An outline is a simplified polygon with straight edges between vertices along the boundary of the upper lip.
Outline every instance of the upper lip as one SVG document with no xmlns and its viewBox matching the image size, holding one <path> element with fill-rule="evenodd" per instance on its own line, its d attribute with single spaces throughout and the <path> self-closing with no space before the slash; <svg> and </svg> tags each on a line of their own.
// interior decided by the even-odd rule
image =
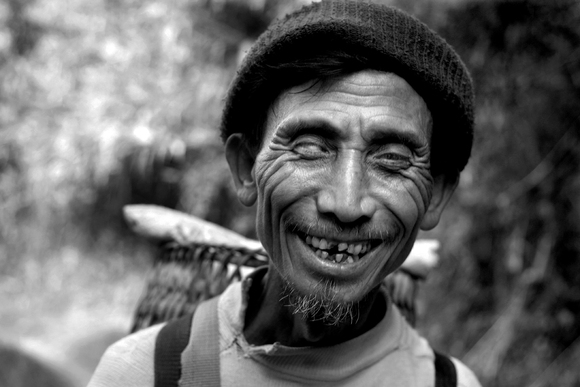
<svg viewBox="0 0 580 387">
<path fill-rule="evenodd" d="M 318 235 L 309 233 L 305 236 L 309 236 L 327 240 L 328 242 L 341 243 L 355 244 L 360 243 L 366 243 L 371 241 L 373 239 L 353 239 L 349 237 L 343 237 L 345 238 L 334 236 L 322 235 Z"/>
<path fill-rule="evenodd" d="M 318 232 L 314 230 L 310 230 L 292 229 L 291 232 L 295 233 L 305 239 L 307 236 L 316 237 L 320 239 L 325 239 L 330 242 L 331 241 L 337 243 L 345 242 L 350 244 L 363 243 L 381 241 L 382 238 L 366 234 L 367 238 L 361 238 L 361 233 L 345 233 L 341 235 L 340 233 L 331 233 Z"/>
<path fill-rule="evenodd" d="M 306 232 L 295 230 L 294 232 L 300 236 L 304 239 L 309 236 L 311 237 L 315 237 L 319 239 L 324 239 L 328 242 L 331 242 L 337 244 L 341 243 L 354 244 L 368 243 L 375 244 L 382 240 L 378 238 L 371 238 L 363 239 L 359 237 L 354 239 L 352 236 L 345 236 L 335 235 L 331 236 L 318 233 Z"/>
</svg>

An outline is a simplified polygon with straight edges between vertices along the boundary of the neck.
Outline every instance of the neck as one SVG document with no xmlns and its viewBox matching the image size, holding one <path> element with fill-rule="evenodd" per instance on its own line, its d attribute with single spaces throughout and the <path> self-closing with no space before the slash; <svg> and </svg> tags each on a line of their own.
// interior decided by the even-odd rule
<svg viewBox="0 0 580 387">
<path fill-rule="evenodd" d="M 283 345 L 293 347 L 334 345 L 354 338 L 373 328 L 383 317 L 386 311 L 386 304 L 383 298 L 379 296 L 378 287 L 358 304 L 356 316 L 352 319 L 348 318 L 343 321 L 331 325 L 327 322 L 320 319 L 307 318 L 301 313 L 295 313 L 295 306 L 290 306 L 284 290 L 286 285 L 282 279 L 277 276 L 274 269 L 270 269 L 264 278 L 253 283 L 249 291 L 249 302 L 245 317 L 244 334 L 249 343 L 255 345 L 263 345 L 278 342 Z"/>
</svg>

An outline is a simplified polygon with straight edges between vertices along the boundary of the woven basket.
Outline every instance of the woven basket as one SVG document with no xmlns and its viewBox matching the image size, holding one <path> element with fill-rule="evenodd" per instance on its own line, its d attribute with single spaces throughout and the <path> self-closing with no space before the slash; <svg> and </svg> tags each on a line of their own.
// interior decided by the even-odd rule
<svg viewBox="0 0 580 387">
<path fill-rule="evenodd" d="M 264 265 L 267 258 L 263 253 L 244 249 L 196 244 L 181 245 L 175 241 L 161 245 L 160 252 L 148 277 L 145 291 L 138 304 L 135 314 L 131 332 L 136 331 L 161 322 L 172 320 L 195 310 L 199 302 L 206 300 L 222 293 L 230 283 L 241 280 L 243 268 L 251 269 Z"/>
<path fill-rule="evenodd" d="M 257 267 L 267 264 L 268 258 L 257 241 L 249 240 L 220 227 L 182 213 L 154 206 L 127 206 L 125 210 L 125 216 L 131 228 L 140 235 L 160 242 L 159 251 L 146 281 L 145 289 L 136 309 L 131 332 L 180 317 L 195 310 L 199 302 L 221 294 L 229 284 L 242 278 L 243 271 L 248 272 Z M 390 275 L 383 281 L 392 300 L 411 324 L 415 323 L 415 304 L 418 282 L 427 275 L 415 267 L 401 268 Z"/>
</svg>

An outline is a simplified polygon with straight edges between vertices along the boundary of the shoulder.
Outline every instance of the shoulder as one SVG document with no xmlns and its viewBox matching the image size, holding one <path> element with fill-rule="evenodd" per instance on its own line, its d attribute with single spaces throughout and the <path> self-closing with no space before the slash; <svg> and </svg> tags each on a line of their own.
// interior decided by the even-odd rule
<svg viewBox="0 0 580 387">
<path fill-rule="evenodd" d="M 467 366 L 457 359 L 451 357 L 452 362 L 455 366 L 457 373 L 457 387 L 482 387 L 475 375 Z"/>
<path fill-rule="evenodd" d="M 153 386 L 154 382 L 154 359 L 155 343 L 158 333 L 165 324 L 158 324 L 132 334 L 122 339 L 110 346 L 102 357 L 93 376 L 87 387 L 141 386 Z"/>
<path fill-rule="evenodd" d="M 435 354 L 433 349 L 426 339 L 417 332 L 408 322 L 398 310 L 397 306 L 391 303 L 392 308 L 397 320 L 401 326 L 402 330 L 400 346 L 408 348 L 414 354 L 415 361 L 424 363 L 427 360 L 430 364 L 430 378 L 433 378 L 433 363 L 435 359 Z M 456 371 L 457 379 L 457 387 L 482 387 L 475 375 L 466 365 L 456 358 L 450 356 L 446 356 L 451 360 Z M 428 375 L 424 374 L 416 373 L 416 375 Z"/>
</svg>

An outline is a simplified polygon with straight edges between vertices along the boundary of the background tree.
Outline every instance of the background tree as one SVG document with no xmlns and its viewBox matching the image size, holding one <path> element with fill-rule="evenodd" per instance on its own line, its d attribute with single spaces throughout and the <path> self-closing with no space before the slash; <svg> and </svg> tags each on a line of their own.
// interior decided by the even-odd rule
<svg viewBox="0 0 580 387">
<path fill-rule="evenodd" d="M 450 331 L 444 336 L 452 342 L 455 335 L 469 348 L 465 359 L 479 374 L 487 385 L 578 385 L 580 377 L 573 364 L 580 358 L 580 227 L 580 110 L 580 9 L 577 1 L 519 1 L 466 2 L 450 10 L 441 31 L 466 60 L 475 81 L 477 94 L 477 135 L 472 159 L 462 183 L 455 209 L 464 220 L 459 223 L 464 230 L 454 242 L 450 255 L 460 257 L 454 262 L 471 275 L 459 276 L 449 292 L 467 288 L 469 296 L 457 310 L 458 325 L 469 329 Z"/>
</svg>

